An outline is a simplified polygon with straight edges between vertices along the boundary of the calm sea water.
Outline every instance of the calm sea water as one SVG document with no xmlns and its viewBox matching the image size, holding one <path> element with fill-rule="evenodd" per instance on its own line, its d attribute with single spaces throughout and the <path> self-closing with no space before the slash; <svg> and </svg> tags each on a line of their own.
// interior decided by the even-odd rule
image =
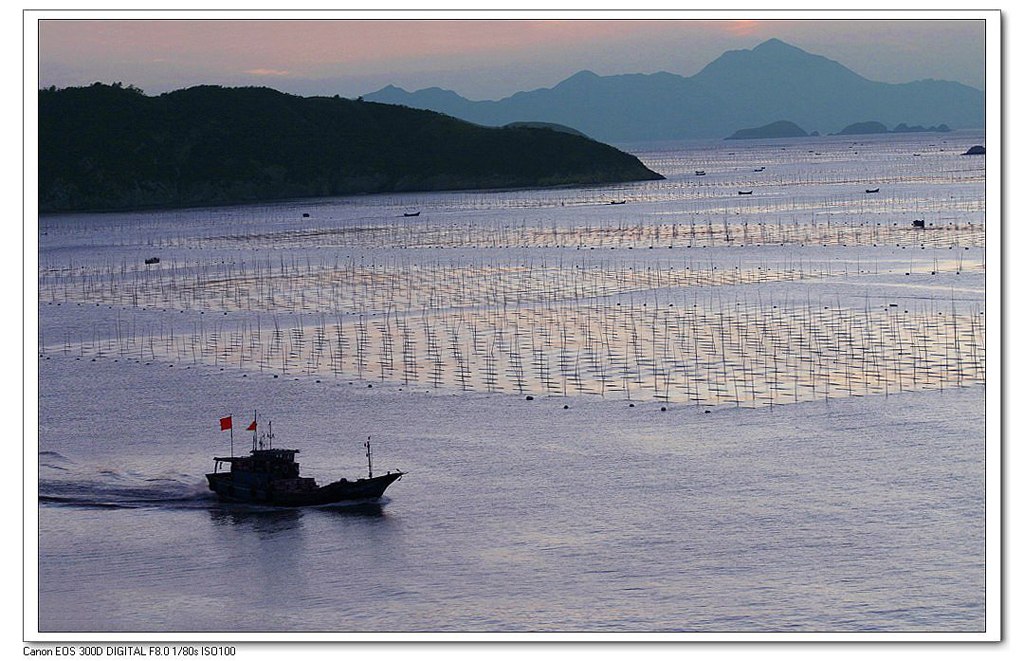
<svg viewBox="0 0 1024 661">
<path fill-rule="evenodd" d="M 259 371 L 60 351 L 65 338 L 80 338 L 114 310 L 85 303 L 39 306 L 43 341 L 52 347 L 39 358 L 39 629 L 48 632 L 415 632 L 419 631 L 510 632 L 982 631 L 985 623 L 984 387 L 816 401 L 757 409 L 623 401 L 593 397 L 523 397 L 299 375 L 280 378 Z M 764 189 L 785 191 L 762 212 L 785 218 L 850 172 L 892 162 L 895 169 L 914 167 L 904 157 L 943 139 L 931 136 L 897 149 L 876 143 L 874 162 L 849 158 L 850 142 L 815 142 L 823 166 L 793 165 L 774 144 L 703 151 L 648 151 L 644 159 L 671 176 L 666 183 L 578 191 L 411 195 L 164 213 L 44 218 L 40 257 L 42 271 L 65 264 L 113 264 L 161 249 L 162 255 L 230 255 L 230 249 L 182 243 L 175 249 L 159 243 L 216 235 L 225 216 L 250 232 L 281 227 L 306 207 L 351 224 L 382 209 L 429 208 L 446 218 L 504 219 L 544 224 L 564 205 L 632 193 L 643 199 L 614 213 L 655 215 L 713 205 L 685 185 L 691 164 L 748 170 L 746 161 L 786 164 L 790 174 Z M 300 447 L 303 472 L 324 482 L 365 472 L 361 442 L 373 436 L 376 470 L 408 470 L 380 505 L 289 510 L 220 504 L 207 492 L 203 475 L 229 447 L 216 422 L 223 414 L 246 420 L 254 406 L 273 420 L 278 446 Z M 504 252 L 464 249 L 457 259 L 488 263 L 509 258 Z M 311 245 L 287 250 L 287 255 L 329 253 L 353 259 L 352 250 Z M 927 186 L 951 186 L 964 209 L 975 192 L 969 184 L 934 182 Z M 437 249 L 400 255 L 400 260 L 454 259 Z M 569 250 L 537 249 L 531 259 L 572 260 Z M 923 208 L 897 194 L 888 215 Z M 828 295 L 857 297 L 856 286 L 834 285 Z M 708 253 L 721 260 L 737 259 L 732 248 Z M 923 200 L 931 189 L 900 184 Z M 395 258 L 385 249 L 355 258 Z M 740 259 L 767 259 L 753 248 Z M 896 258 L 880 248 L 867 257 Z"/>
</svg>

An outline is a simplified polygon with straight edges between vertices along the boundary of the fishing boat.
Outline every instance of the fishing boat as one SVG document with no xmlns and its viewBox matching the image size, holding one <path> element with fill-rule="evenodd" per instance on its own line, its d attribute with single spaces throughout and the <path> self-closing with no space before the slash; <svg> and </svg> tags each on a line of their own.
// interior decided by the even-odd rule
<svg viewBox="0 0 1024 661">
<path fill-rule="evenodd" d="M 417 211 L 413 212 L 407 212 L 403 213 L 404 218 L 405 217 L 417 217 L 419 216 L 421 212 L 420 211 Z"/>
<path fill-rule="evenodd" d="M 350 480 L 345 478 L 320 486 L 313 477 L 300 477 L 299 465 L 295 458 L 300 450 L 273 448 L 273 429 L 268 423 L 268 432 L 257 439 L 255 420 L 246 430 L 253 431 L 253 445 L 248 455 L 234 456 L 232 447 L 231 457 L 214 457 L 215 471 L 206 475 L 210 490 L 214 491 L 222 501 L 288 507 L 294 507 L 377 500 L 382 497 L 387 488 L 407 474 L 397 470 L 373 477 L 372 454 L 369 438 L 364 444 L 368 466 L 368 477 Z M 221 430 L 232 429 L 230 417 L 221 419 Z M 220 470 L 226 464 L 230 470 Z"/>
<path fill-rule="evenodd" d="M 752 195 L 753 191 L 752 190 L 748 191 L 743 191 L 741 190 L 737 192 L 740 195 Z"/>
<path fill-rule="evenodd" d="M 878 193 L 880 189 L 879 188 L 876 188 L 872 189 L 865 189 L 865 193 L 870 194 L 874 193 Z"/>
</svg>

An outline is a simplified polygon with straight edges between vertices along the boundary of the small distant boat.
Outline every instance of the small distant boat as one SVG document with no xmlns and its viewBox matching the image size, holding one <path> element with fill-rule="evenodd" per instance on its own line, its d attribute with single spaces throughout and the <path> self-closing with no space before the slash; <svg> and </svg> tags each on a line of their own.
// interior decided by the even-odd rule
<svg viewBox="0 0 1024 661">
<path fill-rule="evenodd" d="M 148 265 L 157 264 L 161 261 L 159 257 L 151 257 L 144 260 L 144 264 Z"/>
<path fill-rule="evenodd" d="M 752 195 L 753 191 L 752 190 L 748 191 L 741 191 L 743 190 L 737 192 L 740 195 Z"/>
<path fill-rule="evenodd" d="M 621 200 L 619 201 L 610 201 L 609 204 L 614 205 L 621 205 L 626 203 L 626 200 Z"/>
<path fill-rule="evenodd" d="M 765 166 L 760 166 L 762 167 L 756 168 L 752 171 L 757 172 L 761 172 L 765 170 Z"/>
<path fill-rule="evenodd" d="M 924 229 L 925 227 L 925 221 L 922 219 L 917 219 L 912 221 L 912 226 L 915 228 L 919 228 Z"/>
<path fill-rule="evenodd" d="M 703 170 L 695 170 L 695 175 L 698 176 L 705 176 L 706 174 L 707 173 Z"/>
<path fill-rule="evenodd" d="M 874 193 L 878 193 L 880 189 L 879 188 L 876 188 L 872 189 L 865 189 L 865 193 L 870 194 Z"/>
<path fill-rule="evenodd" d="M 214 491 L 222 501 L 289 507 L 320 505 L 379 499 L 391 484 L 401 479 L 406 473 L 399 471 L 389 471 L 383 475 L 373 476 L 372 455 L 369 438 L 364 444 L 368 465 L 368 477 L 350 480 L 344 478 L 322 486 L 318 486 L 314 478 L 300 477 L 295 455 L 300 451 L 296 449 L 278 449 L 272 447 L 273 434 L 271 430 L 257 441 L 255 420 L 247 429 L 253 431 L 253 446 L 248 456 L 215 457 L 215 471 L 206 475 L 210 490 Z M 231 416 L 221 419 L 221 430 L 231 429 Z M 219 469 L 223 463 L 229 465 L 231 470 L 223 472 Z"/>
<path fill-rule="evenodd" d="M 417 212 L 409 212 L 403 213 L 404 218 L 405 217 L 417 217 L 420 215 L 420 211 L 415 211 Z"/>
<path fill-rule="evenodd" d="M 303 214 L 302 212 L 302 217 L 305 218 L 309 218 L 310 216 L 310 214 L 305 212 Z"/>
</svg>

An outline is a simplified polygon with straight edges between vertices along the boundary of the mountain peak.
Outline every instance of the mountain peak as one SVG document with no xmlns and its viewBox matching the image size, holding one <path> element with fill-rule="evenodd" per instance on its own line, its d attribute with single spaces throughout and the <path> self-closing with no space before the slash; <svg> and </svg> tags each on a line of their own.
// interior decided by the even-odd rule
<svg viewBox="0 0 1024 661">
<path fill-rule="evenodd" d="M 867 81 L 839 63 L 819 55 L 812 54 L 775 38 L 771 38 L 751 49 L 731 50 L 724 53 L 693 77 L 697 80 L 706 81 L 710 79 L 728 80 L 733 84 L 748 84 L 776 77 L 785 69 L 790 77 L 799 76 L 804 82 L 812 78 L 830 83 L 841 79 L 851 84 L 855 81 Z"/>
<path fill-rule="evenodd" d="M 576 85 L 593 81 L 600 77 L 592 71 L 588 70 L 581 70 L 559 83 L 556 87 L 559 87 L 567 85 Z"/>
<path fill-rule="evenodd" d="M 751 52 L 760 53 L 806 53 L 801 49 L 775 38 L 770 38 L 753 48 Z"/>
</svg>

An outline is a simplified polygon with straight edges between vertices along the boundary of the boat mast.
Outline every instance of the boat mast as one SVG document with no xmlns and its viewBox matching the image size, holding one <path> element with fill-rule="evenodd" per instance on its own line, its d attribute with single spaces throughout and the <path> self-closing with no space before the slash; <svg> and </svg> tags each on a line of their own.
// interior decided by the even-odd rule
<svg viewBox="0 0 1024 661">
<path fill-rule="evenodd" d="M 254 425 L 253 433 L 252 450 L 256 452 L 257 446 L 257 427 Z M 257 419 L 257 412 L 254 408 L 254 418 L 253 416 L 254 424 Z"/>
<path fill-rule="evenodd" d="M 366 455 L 368 462 L 368 477 L 371 478 L 373 477 L 372 468 L 372 455 L 370 443 L 370 436 L 368 436 L 367 440 L 364 444 L 366 451 Z"/>
</svg>

